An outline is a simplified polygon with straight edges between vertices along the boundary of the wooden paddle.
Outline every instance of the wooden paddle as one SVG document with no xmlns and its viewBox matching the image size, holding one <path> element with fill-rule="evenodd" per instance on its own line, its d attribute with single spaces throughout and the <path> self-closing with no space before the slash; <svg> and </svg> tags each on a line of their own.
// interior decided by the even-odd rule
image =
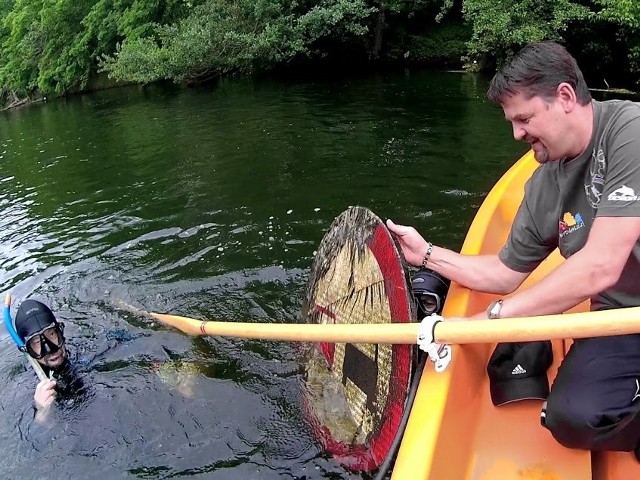
<svg viewBox="0 0 640 480">
<path fill-rule="evenodd" d="M 435 326 L 434 337 L 438 344 L 456 344 L 535 341 L 551 339 L 580 338 L 640 333 L 640 306 L 611 310 L 491 320 L 481 320 L 441 322 Z M 187 334 L 197 336 L 206 335 L 284 341 L 298 341 L 344 343 L 416 344 L 420 323 L 387 324 L 288 324 L 233 322 L 198 320 L 186 317 L 152 312 L 143 312 L 163 323 L 176 328 Z"/>
</svg>

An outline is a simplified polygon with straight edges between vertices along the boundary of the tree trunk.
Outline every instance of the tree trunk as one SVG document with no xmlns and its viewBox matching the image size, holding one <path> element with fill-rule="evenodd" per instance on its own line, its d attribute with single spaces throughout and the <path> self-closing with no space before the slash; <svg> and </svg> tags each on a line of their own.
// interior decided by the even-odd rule
<svg viewBox="0 0 640 480">
<path fill-rule="evenodd" d="M 379 5 L 377 20 L 376 24 L 374 41 L 373 56 L 375 60 L 379 60 L 382 50 L 383 35 L 385 24 L 385 12 L 387 7 L 385 3 L 381 2 Z"/>
</svg>

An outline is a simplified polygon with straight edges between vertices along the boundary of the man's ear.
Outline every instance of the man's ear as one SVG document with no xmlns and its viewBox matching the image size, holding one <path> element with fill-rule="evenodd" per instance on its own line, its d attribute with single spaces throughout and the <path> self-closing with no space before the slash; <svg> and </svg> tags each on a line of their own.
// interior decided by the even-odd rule
<svg viewBox="0 0 640 480">
<path fill-rule="evenodd" d="M 576 92 L 570 84 L 563 82 L 558 85 L 556 92 L 556 98 L 560 103 L 565 112 L 566 113 L 570 113 L 578 104 Z"/>
</svg>

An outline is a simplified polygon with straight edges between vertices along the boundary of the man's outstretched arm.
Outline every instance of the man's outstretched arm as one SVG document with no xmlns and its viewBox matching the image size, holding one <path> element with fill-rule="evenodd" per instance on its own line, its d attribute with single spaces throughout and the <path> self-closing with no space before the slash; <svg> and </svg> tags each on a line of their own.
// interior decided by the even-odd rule
<svg viewBox="0 0 640 480">
<path fill-rule="evenodd" d="M 427 263 L 428 267 L 447 278 L 467 288 L 481 292 L 505 295 L 517 289 L 527 277 L 529 273 L 518 272 L 509 268 L 499 259 L 498 255 L 464 255 L 441 247 L 433 246 Z M 406 260 L 410 265 L 421 266 L 429 246 L 428 242 L 412 227 L 394 224 L 391 220 L 387 220 L 387 225 L 390 231 L 394 233 L 401 247 Z"/>
</svg>

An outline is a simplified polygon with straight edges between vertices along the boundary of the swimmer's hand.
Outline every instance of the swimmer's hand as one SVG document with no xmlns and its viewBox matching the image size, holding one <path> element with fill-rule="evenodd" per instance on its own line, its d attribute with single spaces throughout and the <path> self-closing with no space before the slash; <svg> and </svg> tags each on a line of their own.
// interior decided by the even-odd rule
<svg viewBox="0 0 640 480">
<path fill-rule="evenodd" d="M 36 388 L 34 395 L 34 401 L 36 408 L 38 411 L 47 409 L 54 401 L 57 394 L 55 390 L 56 382 L 57 381 L 49 379 L 40 381 Z"/>
</svg>

